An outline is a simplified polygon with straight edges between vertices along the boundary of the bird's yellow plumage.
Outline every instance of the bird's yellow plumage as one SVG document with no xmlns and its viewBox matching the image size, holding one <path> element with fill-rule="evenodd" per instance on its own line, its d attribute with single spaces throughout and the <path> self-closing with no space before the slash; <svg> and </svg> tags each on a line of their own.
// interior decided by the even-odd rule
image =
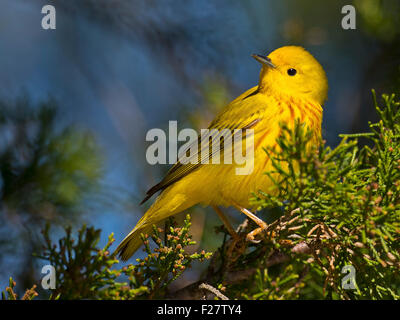
<svg viewBox="0 0 400 320">
<path fill-rule="evenodd" d="M 274 146 L 280 133 L 280 123 L 285 123 L 292 128 L 297 118 L 314 132 L 314 139 L 309 143 L 316 143 L 321 135 L 322 105 L 326 98 L 328 86 L 324 70 L 315 58 L 303 48 L 295 46 L 287 46 L 277 49 L 267 56 L 253 55 L 255 59 L 262 63 L 262 67 L 258 86 L 249 89 L 226 106 L 210 125 L 209 128 L 234 130 L 250 128 L 254 130 L 254 169 L 249 175 L 238 175 L 235 170 L 238 165 L 232 164 L 184 164 L 178 163 L 173 166 L 163 180 L 149 191 L 146 200 L 157 191 L 162 190 L 154 203 L 142 217 L 135 227 L 121 243 L 117 249 L 123 260 L 127 260 L 138 248 L 141 244 L 140 233 L 149 233 L 153 225 L 166 218 L 197 204 L 217 206 L 229 206 L 234 205 L 247 214 L 247 209 L 252 209 L 249 203 L 250 194 L 259 190 L 273 193 L 271 179 L 264 173 L 271 169 L 271 164 L 263 148 Z"/>
</svg>

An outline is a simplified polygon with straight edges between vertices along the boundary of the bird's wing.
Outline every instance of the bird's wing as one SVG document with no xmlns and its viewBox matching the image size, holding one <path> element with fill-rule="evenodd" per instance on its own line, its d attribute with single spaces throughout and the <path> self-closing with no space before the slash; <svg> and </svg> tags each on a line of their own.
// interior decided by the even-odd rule
<svg viewBox="0 0 400 320">
<path fill-rule="evenodd" d="M 181 163 L 180 159 L 173 165 L 161 182 L 157 184 L 147 191 L 145 199 L 141 203 L 141 204 L 148 200 L 155 193 L 166 188 L 197 169 L 209 160 L 212 159 L 213 153 L 208 150 L 217 150 L 221 154 L 224 150 L 224 142 L 220 139 L 225 128 L 227 136 L 223 136 L 222 139 L 227 138 L 231 139 L 236 129 L 244 130 L 254 128 L 262 118 L 262 114 L 261 110 L 265 109 L 265 106 L 256 107 L 253 97 L 258 93 L 257 86 L 247 91 L 233 101 L 213 120 L 208 129 L 216 129 L 220 133 L 211 137 L 210 144 L 202 148 L 201 143 L 202 135 L 199 135 L 197 141 L 193 142 L 186 150 L 192 150 L 193 144 L 197 144 L 197 152 L 190 156 L 190 159 L 197 158 L 196 163 Z M 216 144 L 220 144 L 219 148 L 213 148 Z M 242 138 L 246 137 L 243 134 Z"/>
</svg>

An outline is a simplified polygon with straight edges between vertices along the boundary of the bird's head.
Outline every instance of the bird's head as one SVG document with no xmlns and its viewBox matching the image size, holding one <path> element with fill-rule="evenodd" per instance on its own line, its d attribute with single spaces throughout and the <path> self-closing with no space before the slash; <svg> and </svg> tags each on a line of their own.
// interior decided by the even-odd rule
<svg viewBox="0 0 400 320">
<path fill-rule="evenodd" d="M 259 89 L 261 92 L 270 93 L 284 94 L 296 97 L 302 97 L 316 102 L 322 105 L 327 97 L 328 86 L 326 74 L 319 62 L 307 51 L 303 48 L 298 46 L 286 46 L 276 49 L 267 56 L 259 55 L 253 55 L 254 58 L 262 64 L 262 69 L 260 74 Z"/>
</svg>

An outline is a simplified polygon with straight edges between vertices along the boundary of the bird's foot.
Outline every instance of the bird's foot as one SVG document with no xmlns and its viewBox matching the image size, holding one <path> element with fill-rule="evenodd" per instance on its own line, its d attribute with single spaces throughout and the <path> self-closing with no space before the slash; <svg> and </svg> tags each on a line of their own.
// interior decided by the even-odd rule
<svg viewBox="0 0 400 320">
<path fill-rule="evenodd" d="M 254 243 L 258 243 L 262 240 L 255 240 L 255 237 L 259 234 L 264 231 L 268 228 L 268 226 L 264 221 L 257 217 L 257 216 L 247 209 L 241 206 L 234 202 L 233 202 L 235 207 L 256 223 L 256 224 L 260 227 L 256 229 L 247 234 L 246 239 L 247 240 Z"/>
<path fill-rule="evenodd" d="M 255 237 L 260 233 L 266 230 L 260 227 L 259 227 L 250 232 L 246 235 L 246 240 L 256 244 L 261 242 L 261 240 L 255 240 Z"/>
</svg>

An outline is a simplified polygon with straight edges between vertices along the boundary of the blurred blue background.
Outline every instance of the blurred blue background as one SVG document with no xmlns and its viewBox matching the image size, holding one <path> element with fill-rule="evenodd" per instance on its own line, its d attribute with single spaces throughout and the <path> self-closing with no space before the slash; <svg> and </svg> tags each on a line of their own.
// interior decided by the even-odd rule
<svg viewBox="0 0 400 320">
<path fill-rule="evenodd" d="M 145 133 L 152 128 L 167 128 L 169 120 L 178 120 L 178 127 L 204 128 L 220 108 L 245 90 L 257 84 L 260 65 L 249 56 L 253 53 L 265 54 L 283 45 L 302 45 L 318 59 L 327 72 L 329 83 L 329 96 L 324 108 L 323 135 L 329 145 L 336 146 L 339 133 L 361 132 L 375 116 L 371 101 L 370 88 L 376 88 L 378 93 L 399 91 L 399 1 L 263 1 L 160 1 L 90 0 L 48 1 L 0 0 L 0 100 L 11 109 L 16 108 L 38 109 L 43 101 L 52 101 L 57 107 L 53 131 L 55 135 L 70 127 L 89 133 L 99 150 L 101 165 L 95 160 L 96 174 L 91 177 L 96 188 L 83 191 L 71 183 L 62 190 L 70 195 L 73 187 L 76 194 L 68 204 L 74 215 L 64 214 L 61 220 L 41 216 L 30 226 L 30 217 L 37 201 L 33 200 L 28 209 L 19 205 L 19 199 L 29 197 L 33 189 L 13 193 L 12 201 L 2 193 L 0 239 L 0 287 L 5 288 L 9 276 L 20 279 L 27 288 L 40 277 L 40 269 L 45 262 L 30 258 L 41 227 L 49 220 L 55 223 L 54 237 L 63 235 L 61 227 L 70 223 L 77 226 L 86 223 L 102 229 L 102 246 L 106 243 L 107 236 L 114 231 L 117 243 L 129 232 L 146 208 L 138 205 L 146 190 L 160 179 L 169 166 L 150 166 L 145 160 Z M 218 244 L 218 237 L 205 237 L 203 231 L 220 224 L 213 214 L 206 215 L 203 208 L 195 208 L 192 234 L 201 246 L 213 250 Z M 41 6 L 51 3 L 57 10 L 57 30 L 41 29 Z M 357 9 L 357 30 L 343 30 L 341 25 L 343 5 L 352 3 Z M 14 133 L 3 126 L 1 140 L 4 145 Z M 188 274 L 185 281 L 195 280 L 196 274 Z M 0 187 L 6 185 L 3 170 Z M 62 204 L 57 203 L 55 212 L 61 212 Z M 76 158 L 79 165 L 89 158 Z"/>
</svg>

